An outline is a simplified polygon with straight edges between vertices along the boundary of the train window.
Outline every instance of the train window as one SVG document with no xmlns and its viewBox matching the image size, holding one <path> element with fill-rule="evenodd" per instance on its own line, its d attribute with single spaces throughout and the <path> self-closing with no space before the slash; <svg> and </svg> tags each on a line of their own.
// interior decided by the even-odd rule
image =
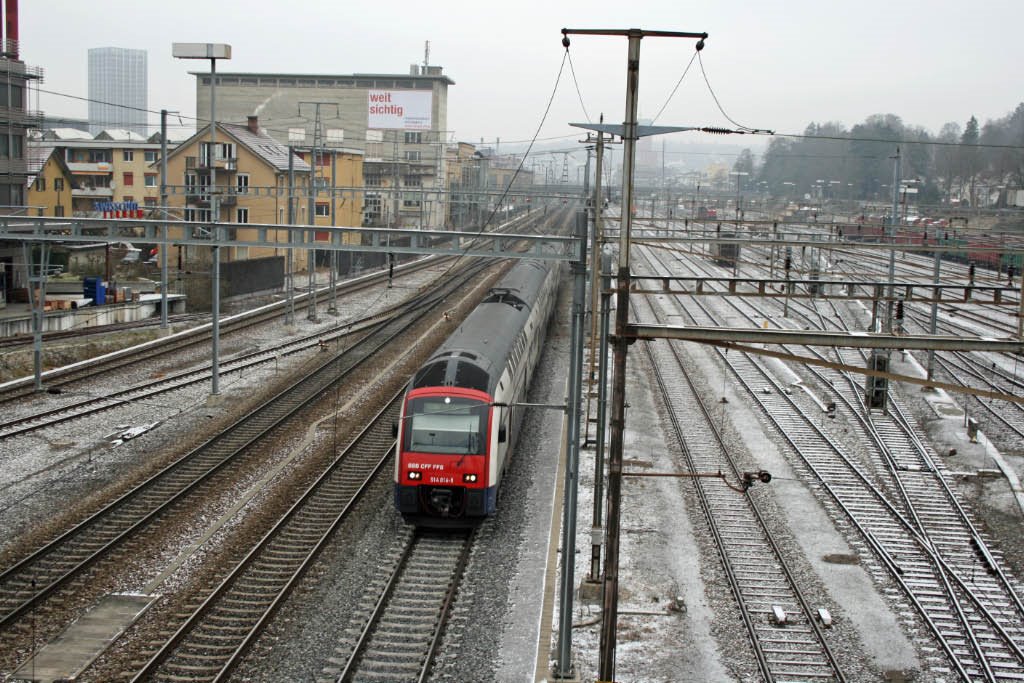
<svg viewBox="0 0 1024 683">
<path fill-rule="evenodd" d="M 486 404 L 476 400 L 447 397 L 433 396 L 414 399 L 410 401 L 408 412 L 409 423 L 403 433 L 404 448 L 415 452 L 446 454 L 484 454 L 484 430 L 488 408 Z"/>
</svg>

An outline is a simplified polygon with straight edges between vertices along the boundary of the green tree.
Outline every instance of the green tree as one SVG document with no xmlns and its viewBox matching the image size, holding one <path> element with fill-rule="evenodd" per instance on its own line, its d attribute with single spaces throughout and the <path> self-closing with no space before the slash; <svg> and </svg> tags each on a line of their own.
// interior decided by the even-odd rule
<svg viewBox="0 0 1024 683">
<path fill-rule="evenodd" d="M 980 139 L 979 126 L 976 117 L 972 115 L 968 121 L 961 137 L 960 160 L 960 177 L 961 183 L 960 190 L 961 198 L 964 194 L 965 186 L 968 191 L 969 203 L 972 207 L 976 205 L 976 184 L 980 162 L 977 145 Z"/>
</svg>

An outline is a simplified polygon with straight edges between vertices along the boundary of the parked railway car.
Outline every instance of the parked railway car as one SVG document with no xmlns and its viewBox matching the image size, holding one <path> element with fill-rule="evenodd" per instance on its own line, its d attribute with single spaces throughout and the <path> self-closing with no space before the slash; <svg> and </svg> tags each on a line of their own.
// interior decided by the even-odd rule
<svg viewBox="0 0 1024 683">
<path fill-rule="evenodd" d="M 898 226 L 891 241 L 898 247 L 904 245 L 938 244 L 943 247 L 942 258 L 949 261 L 967 264 L 972 264 L 998 272 L 1006 272 L 1011 265 L 1016 273 L 1021 273 L 1023 242 L 1019 237 L 1005 235 L 969 234 L 947 227 L 940 226 L 939 230 L 916 226 Z M 878 242 L 890 242 L 886 227 L 879 224 L 852 226 L 843 233 L 844 239 L 851 241 Z"/>
<path fill-rule="evenodd" d="M 726 268 L 734 268 L 738 262 L 740 255 L 740 245 L 733 243 L 724 243 L 714 242 L 712 245 L 712 257 L 716 264 Z M 737 237 L 736 233 L 731 231 L 720 231 L 718 236 L 724 238 L 733 238 Z"/>
<path fill-rule="evenodd" d="M 519 404 L 525 400 L 530 380 L 543 346 L 545 332 L 557 295 L 559 268 L 555 264 L 529 260 L 517 262 L 427 362 L 415 374 L 406 392 L 396 432 L 397 446 L 394 475 L 394 504 L 406 520 L 421 526 L 455 527 L 471 526 L 496 513 L 499 486 L 514 449 L 524 409 Z"/>
</svg>

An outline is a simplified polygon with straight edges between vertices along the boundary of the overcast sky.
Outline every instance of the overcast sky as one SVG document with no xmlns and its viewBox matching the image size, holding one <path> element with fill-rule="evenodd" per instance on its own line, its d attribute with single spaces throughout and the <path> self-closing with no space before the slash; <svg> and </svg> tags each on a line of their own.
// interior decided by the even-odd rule
<svg viewBox="0 0 1024 683">
<path fill-rule="evenodd" d="M 201 64 L 171 58 L 171 42 L 220 42 L 232 44 L 233 60 L 218 64 L 218 70 L 318 73 L 408 73 L 410 63 L 423 63 L 425 41 L 430 41 L 430 61 L 457 83 L 449 89 L 448 126 L 454 138 L 471 142 L 528 140 L 534 135 L 552 93 L 564 53 L 560 31 L 564 27 L 708 32 L 702 57 L 709 81 L 727 115 L 744 126 L 800 133 L 809 122 L 839 121 L 849 127 L 876 113 L 893 113 L 936 134 L 945 122 L 1003 117 L 1024 99 L 1024 43 L 1019 33 L 1024 23 L 1022 0 L 864 0 L 855 3 L 830 0 L 725 1 L 641 0 L 626 2 L 561 0 L 397 2 L 178 0 L 167 2 L 115 0 L 43 2 L 20 1 L 20 33 L 23 60 L 46 70 L 42 90 L 87 97 L 87 48 L 109 46 L 148 49 L 150 110 L 169 109 L 195 116 L 195 80 L 187 73 Z M 575 36 L 569 50 L 587 115 L 618 123 L 624 116 L 626 38 Z M 650 119 L 662 108 L 694 52 L 693 39 L 644 38 L 641 49 L 640 116 Z M 668 125 L 732 126 L 715 106 L 696 61 L 657 123 Z M 567 61 L 540 138 L 576 138 L 566 123 L 586 120 Z M 87 117 L 86 102 L 43 92 L 38 105 L 46 114 Z M 707 141 L 709 137 L 691 133 L 676 140 Z"/>
</svg>

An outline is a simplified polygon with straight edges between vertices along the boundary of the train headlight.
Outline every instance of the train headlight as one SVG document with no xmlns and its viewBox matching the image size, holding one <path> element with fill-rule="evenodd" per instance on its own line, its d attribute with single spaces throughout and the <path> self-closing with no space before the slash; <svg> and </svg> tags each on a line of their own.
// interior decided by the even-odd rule
<svg viewBox="0 0 1024 683">
<path fill-rule="evenodd" d="M 478 480 L 478 475 L 473 473 L 468 473 L 463 475 L 463 481 L 466 483 L 474 483 Z"/>
<path fill-rule="evenodd" d="M 408 478 L 411 480 L 422 480 L 422 474 L 420 471 L 410 470 L 408 473 Z"/>
</svg>

